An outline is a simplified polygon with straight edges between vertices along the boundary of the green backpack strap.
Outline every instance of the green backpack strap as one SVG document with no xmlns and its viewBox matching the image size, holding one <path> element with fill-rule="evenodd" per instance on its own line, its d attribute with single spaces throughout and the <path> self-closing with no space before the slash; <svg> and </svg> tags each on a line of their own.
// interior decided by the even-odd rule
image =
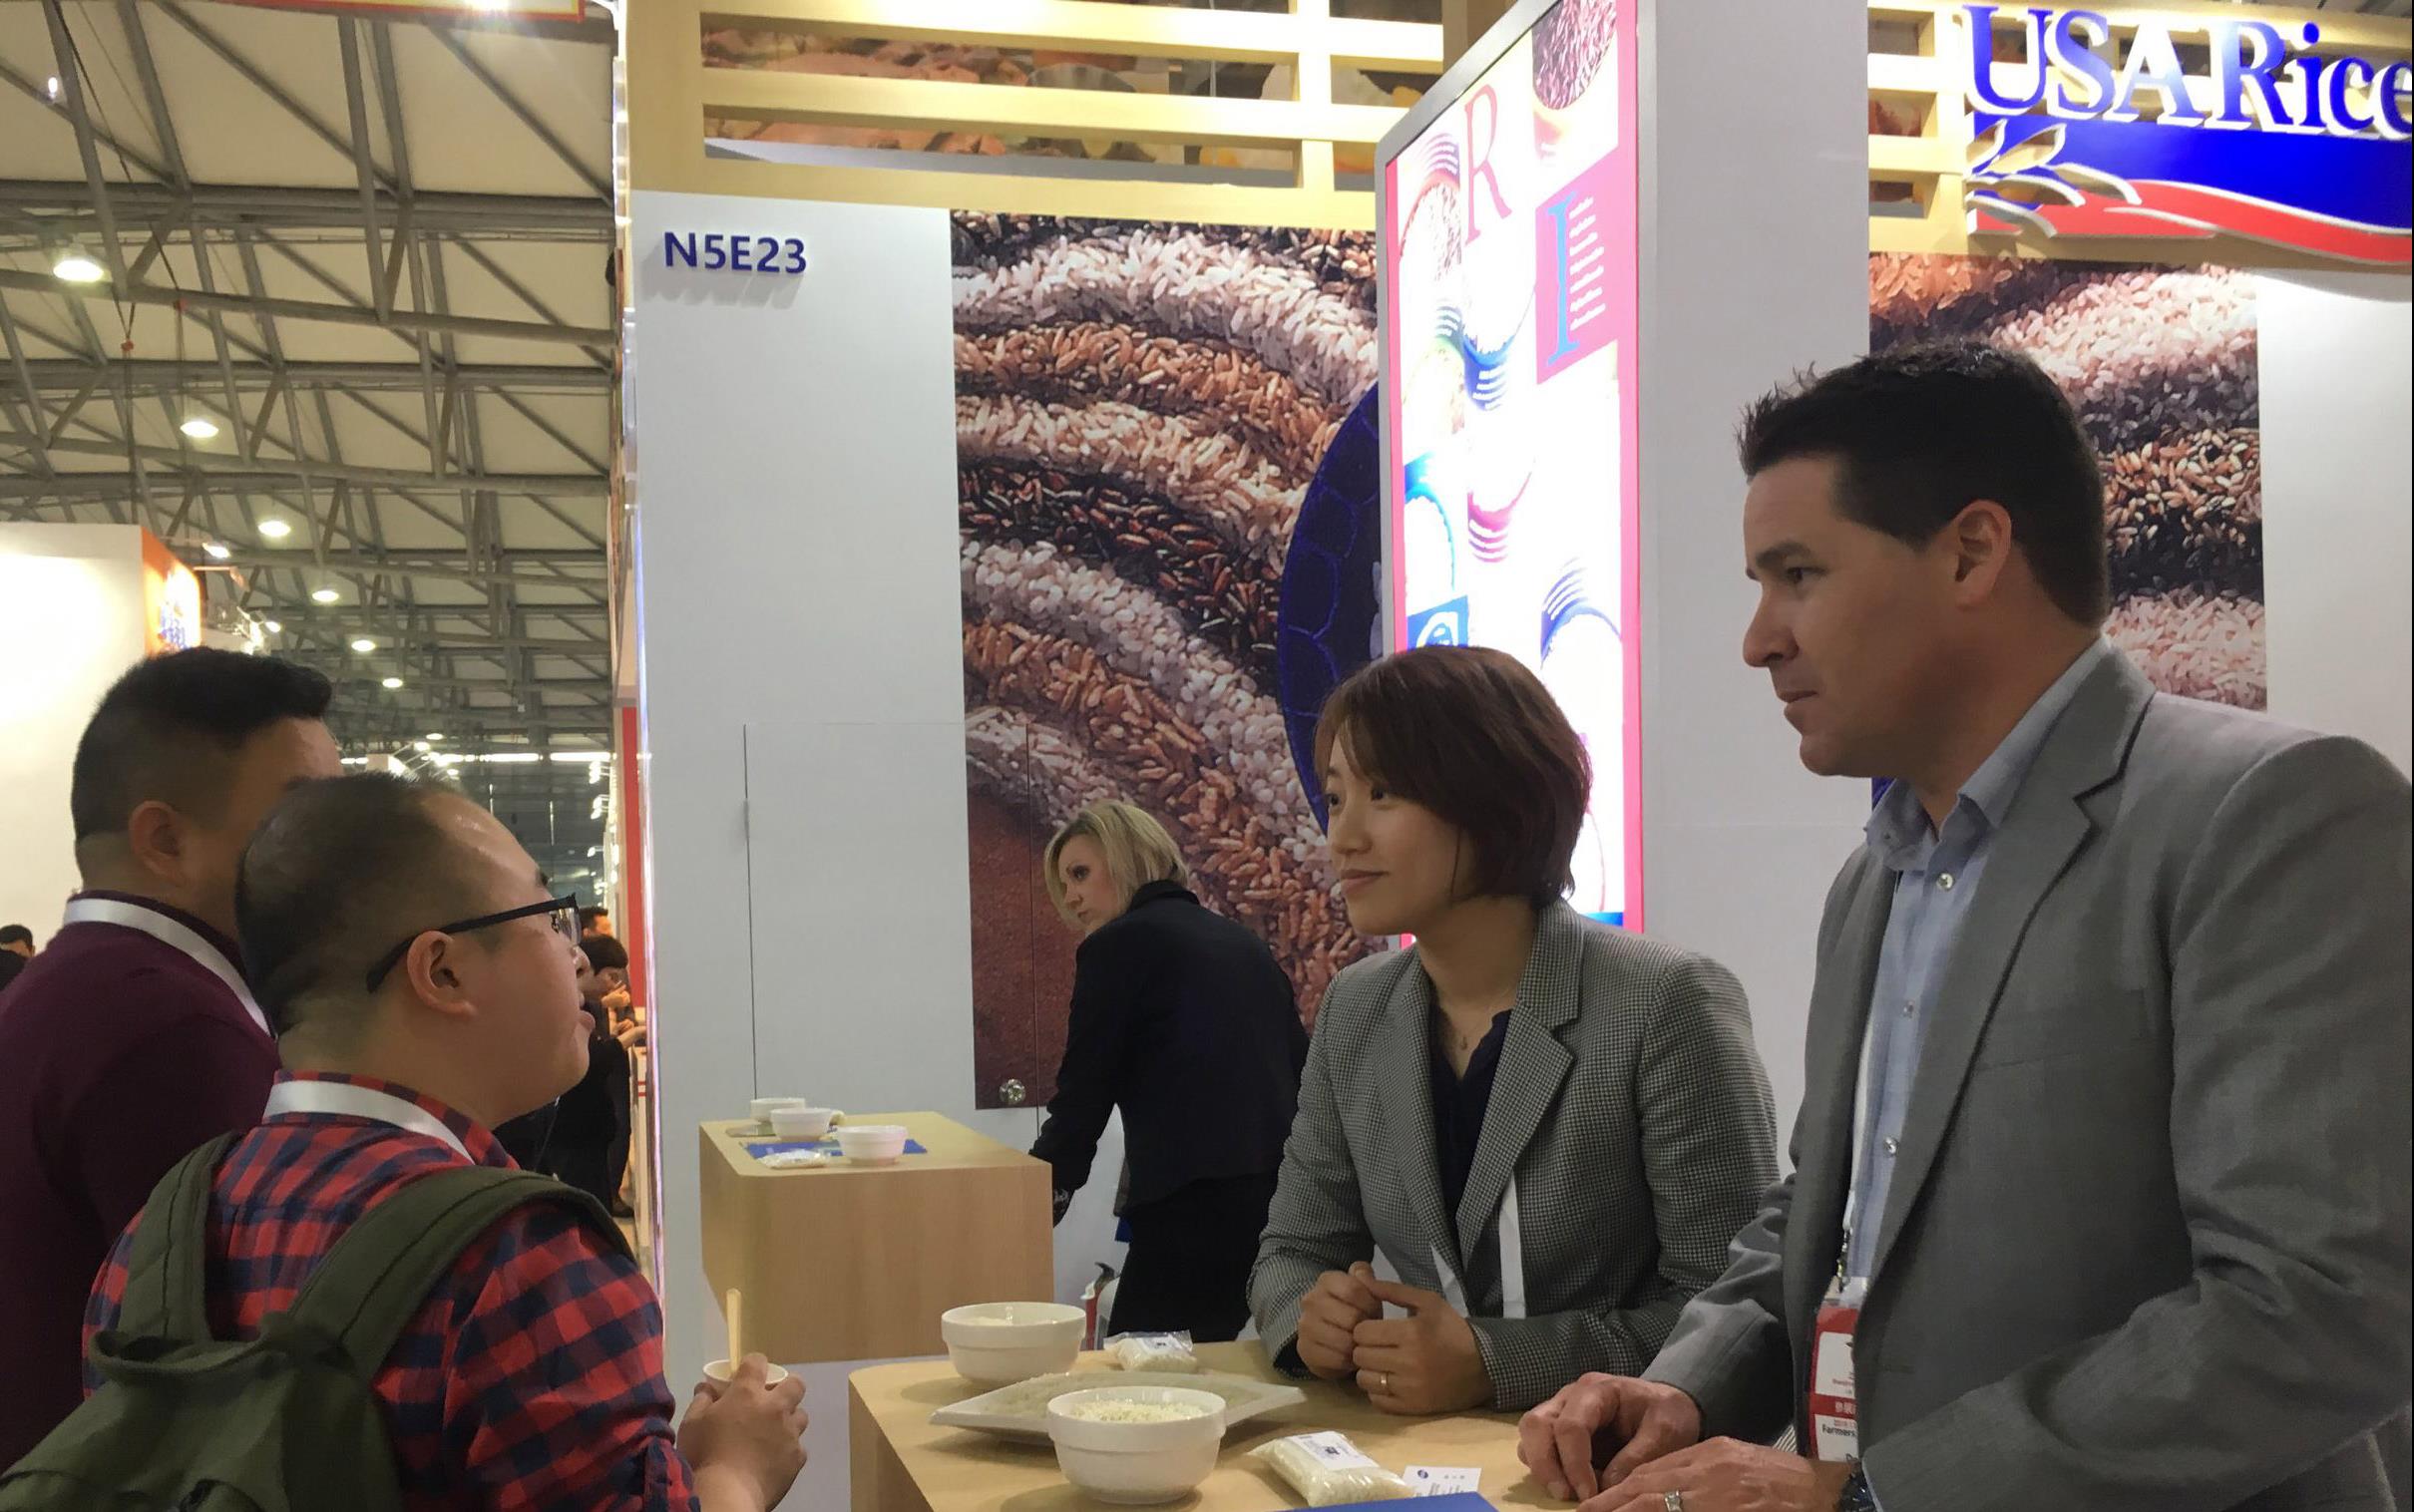
<svg viewBox="0 0 2414 1512">
<path fill-rule="evenodd" d="M 473 1244 L 516 1209 L 538 1203 L 560 1204 L 576 1212 L 622 1257 L 628 1254 L 625 1238 L 604 1208 L 587 1194 L 541 1174 L 495 1167 L 450 1167 L 413 1180 L 370 1209 L 340 1238 L 299 1293 L 290 1311 L 293 1321 L 328 1338 L 340 1340 L 346 1356 L 363 1380 L 372 1379 L 434 1288 Z"/>
<path fill-rule="evenodd" d="M 216 1166 L 239 1135 L 231 1132 L 200 1146 L 173 1167 L 154 1189 L 135 1228 L 116 1329 L 122 1333 L 192 1344 L 209 1341 L 204 1267 L 208 1215 Z"/>
</svg>

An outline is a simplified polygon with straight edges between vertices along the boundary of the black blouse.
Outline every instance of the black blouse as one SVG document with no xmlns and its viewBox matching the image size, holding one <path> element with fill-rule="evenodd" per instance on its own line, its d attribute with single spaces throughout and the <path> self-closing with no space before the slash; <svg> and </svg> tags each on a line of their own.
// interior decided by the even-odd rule
<svg viewBox="0 0 2414 1512">
<path fill-rule="evenodd" d="M 1431 1038 L 1430 1081 L 1436 1151 L 1445 1212 L 1455 1230 L 1455 1216 L 1472 1166 L 1508 1027 L 1509 1009 L 1495 1015 L 1486 1034 L 1473 1050 L 1463 1077 L 1454 1074 L 1437 1033 Z"/>
</svg>

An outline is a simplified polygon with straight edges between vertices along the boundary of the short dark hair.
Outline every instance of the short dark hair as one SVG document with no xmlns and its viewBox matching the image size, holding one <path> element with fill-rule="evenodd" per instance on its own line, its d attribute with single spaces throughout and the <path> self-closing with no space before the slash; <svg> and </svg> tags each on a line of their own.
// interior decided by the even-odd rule
<svg viewBox="0 0 2414 1512">
<path fill-rule="evenodd" d="M 607 936 L 598 936 L 580 942 L 580 947 L 588 959 L 591 969 L 599 972 L 608 969 L 627 969 L 630 963 L 627 951 L 619 942 Z"/>
<path fill-rule="evenodd" d="M 35 945 L 35 938 L 29 928 L 20 924 L 11 924 L 6 926 L 0 926 L 0 946 L 20 944 L 30 945 Z"/>
<path fill-rule="evenodd" d="M 2010 515 L 2014 540 L 2050 600 L 2074 621 L 2100 626 L 2110 610 L 2105 482 L 2096 452 L 2063 390 L 2025 354 L 1966 340 L 1902 346 L 1820 374 L 1807 374 L 1763 397 L 1746 412 L 1738 445 L 1747 478 L 1798 457 L 1832 457 L 1839 463 L 1837 505 L 1846 518 L 1914 546 L 1925 546 L 1974 500 L 1992 499 Z"/>
<path fill-rule="evenodd" d="M 134 808 L 160 799 L 206 821 L 222 810 L 235 752 L 257 732 L 284 719 L 323 720 L 333 696 L 330 681 L 313 669 L 280 659 L 209 648 L 194 648 L 152 657 L 133 666 L 108 690 L 82 734 L 73 763 L 71 813 L 76 841 L 123 831 Z"/>
<path fill-rule="evenodd" d="M 591 926 L 600 918 L 608 917 L 609 913 L 608 907 L 599 906 L 581 906 L 577 911 L 578 923 L 583 930 Z"/>
<path fill-rule="evenodd" d="M 413 932 L 488 911 L 488 901 L 477 893 L 434 809 L 442 801 L 468 802 L 457 790 L 383 773 L 365 773 L 303 783 L 278 803 L 246 848 L 238 868 L 235 908 L 246 977 L 279 1035 L 305 1019 L 322 992 L 350 1002 L 360 996 L 362 976 L 379 954 Z"/>
<path fill-rule="evenodd" d="M 1507 653 L 1484 647 L 1430 646 L 1393 654 L 1362 668 L 1331 695 L 1319 719 L 1314 748 L 1320 778 L 1338 741 L 1359 770 L 1432 812 L 1465 835 L 1475 854 L 1467 896 L 1514 896 L 1544 907 L 1572 887 L 1571 859 L 1584 821 L 1592 781 L 1590 758 L 1562 710 L 1535 674 Z"/>
</svg>

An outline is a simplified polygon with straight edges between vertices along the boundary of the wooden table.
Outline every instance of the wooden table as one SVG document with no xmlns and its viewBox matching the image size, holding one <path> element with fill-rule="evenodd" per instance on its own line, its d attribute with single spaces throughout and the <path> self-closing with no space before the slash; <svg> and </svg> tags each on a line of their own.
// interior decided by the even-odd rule
<svg viewBox="0 0 2414 1512">
<path fill-rule="evenodd" d="M 858 1371 L 850 1379 L 850 1456 L 853 1512 L 1044 1512 L 1102 1507 L 1063 1480 L 1050 1446 L 1023 1444 L 929 1423 L 932 1411 L 990 1390 L 958 1378 L 944 1359 L 877 1366 Z M 1304 1505 L 1284 1481 L 1244 1452 L 1272 1439 L 1319 1430 L 1345 1431 L 1370 1457 L 1397 1473 L 1409 1465 L 1478 1467 L 1481 1494 L 1498 1507 L 1564 1507 L 1527 1478 L 1517 1456 L 1515 1414 L 1470 1413 L 1428 1418 L 1401 1418 L 1382 1413 L 1355 1390 L 1310 1378 L 1297 1381 L 1309 1400 L 1242 1424 L 1228 1435 L 1218 1468 L 1192 1496 L 1170 1505 L 1185 1512 L 1265 1512 Z M 1199 1351 L 1208 1371 L 1277 1380 L 1258 1342 L 1203 1345 Z M 1104 1353 L 1082 1355 L 1078 1369 L 1100 1371 L 1102 1385 L 1117 1374 Z"/>
<path fill-rule="evenodd" d="M 849 1122 L 903 1124 L 929 1153 L 907 1155 L 889 1167 L 864 1167 L 842 1160 L 821 1167 L 784 1171 L 763 1166 L 743 1146 L 766 1138 L 751 1121 L 711 1121 L 699 1126 L 703 1267 L 716 1299 L 733 1287 L 745 1296 L 745 1346 L 787 1365 L 944 1353 L 939 1321 L 946 1309 L 977 1302 L 1049 1300 L 1054 1291 L 1049 1168 L 934 1112 L 850 1114 Z"/>
</svg>

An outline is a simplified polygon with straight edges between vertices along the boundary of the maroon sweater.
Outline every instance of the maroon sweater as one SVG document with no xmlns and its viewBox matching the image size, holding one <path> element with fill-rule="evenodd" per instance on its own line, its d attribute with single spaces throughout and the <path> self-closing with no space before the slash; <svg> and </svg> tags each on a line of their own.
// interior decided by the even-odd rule
<svg viewBox="0 0 2414 1512">
<path fill-rule="evenodd" d="M 113 924 L 81 923 L 62 930 L 0 995 L 0 1458 L 2 1468 L 22 1457 L 81 1401 L 81 1323 L 86 1298 L 117 1237 L 175 1161 L 213 1136 L 256 1124 L 278 1064 L 275 1046 L 224 982 L 193 957 L 141 931 Z M 233 964 L 235 945 L 190 915 L 145 904 L 207 939 Z"/>
</svg>

